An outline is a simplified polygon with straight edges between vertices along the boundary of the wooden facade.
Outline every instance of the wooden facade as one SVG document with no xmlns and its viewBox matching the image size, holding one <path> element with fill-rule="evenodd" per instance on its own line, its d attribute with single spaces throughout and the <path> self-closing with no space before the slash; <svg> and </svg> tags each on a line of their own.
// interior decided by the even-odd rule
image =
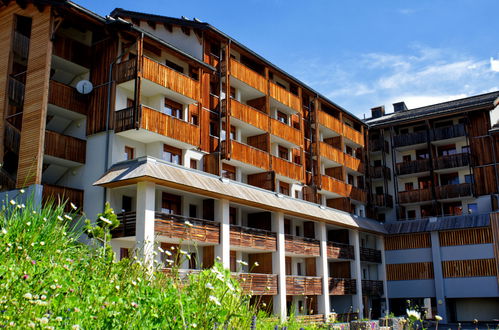
<svg viewBox="0 0 499 330">
<path fill-rule="evenodd" d="M 44 151 L 45 155 L 64 159 L 83 164 L 85 163 L 86 155 L 86 141 L 84 140 L 47 130 L 45 134 L 45 140 Z"/>
<path fill-rule="evenodd" d="M 236 246 L 272 251 L 276 251 L 277 246 L 275 233 L 260 229 L 231 225 L 230 230 L 230 244 Z"/>
<path fill-rule="evenodd" d="M 417 233 L 398 235 L 389 235 L 385 237 L 385 250 L 403 250 L 408 249 L 431 248 L 431 242 L 430 235 L 427 231 L 423 233 Z"/>
<path fill-rule="evenodd" d="M 276 295 L 278 292 L 277 275 L 273 274 L 247 273 L 233 273 L 232 276 L 237 279 L 238 279 L 242 289 L 245 294 L 258 295 Z"/>
<path fill-rule="evenodd" d="M 442 264 L 443 278 L 465 277 L 483 277 L 490 276 L 497 277 L 497 263 L 496 259 L 475 259 L 471 260 L 459 260 L 443 261 Z"/>
<path fill-rule="evenodd" d="M 454 246 L 461 245 L 484 244 L 489 244 L 493 243 L 493 236 L 492 232 L 491 227 L 484 227 L 482 228 L 472 228 L 459 230 L 443 231 L 439 231 L 439 238 L 440 246 Z"/>
<path fill-rule="evenodd" d="M 286 276 L 286 295 L 322 295 L 322 278 L 313 276 Z"/>
<path fill-rule="evenodd" d="M 433 263 L 429 262 L 419 262 L 417 263 L 391 264 L 386 264 L 387 280 L 391 281 L 410 280 L 434 279 Z"/>
<path fill-rule="evenodd" d="M 308 238 L 289 235 L 285 235 L 285 246 L 286 252 L 301 255 L 320 256 L 320 242 L 317 240 Z"/>
</svg>

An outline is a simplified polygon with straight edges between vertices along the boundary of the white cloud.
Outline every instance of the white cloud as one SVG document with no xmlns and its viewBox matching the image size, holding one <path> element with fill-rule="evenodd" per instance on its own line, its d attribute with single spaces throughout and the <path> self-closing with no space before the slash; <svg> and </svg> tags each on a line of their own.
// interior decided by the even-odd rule
<svg viewBox="0 0 499 330">
<path fill-rule="evenodd" d="M 491 70 L 495 72 L 499 72 L 499 59 L 497 60 L 495 60 L 495 59 L 491 57 L 490 60 L 490 66 Z"/>
</svg>

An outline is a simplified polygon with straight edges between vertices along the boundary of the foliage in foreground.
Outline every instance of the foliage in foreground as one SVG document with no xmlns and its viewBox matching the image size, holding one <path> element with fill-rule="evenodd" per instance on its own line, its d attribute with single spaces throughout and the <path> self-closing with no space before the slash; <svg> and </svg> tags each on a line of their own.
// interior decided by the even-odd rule
<svg viewBox="0 0 499 330">
<path fill-rule="evenodd" d="M 76 221 L 77 215 L 65 213 L 63 207 L 48 207 L 38 210 L 29 205 L 19 205 L 12 201 L 0 211 L 0 327 L 88 329 L 105 328 L 138 328 L 155 329 L 215 328 L 214 326 L 242 329 L 248 329 L 255 311 L 250 306 L 248 296 L 244 295 L 238 283 L 230 277 L 230 273 L 218 264 L 212 268 L 190 276 L 187 281 L 181 279 L 181 275 L 175 272 L 171 275 L 166 275 L 161 272 L 148 272 L 139 262 L 126 259 L 116 263 L 109 256 L 109 249 L 100 245 L 91 246 L 77 242 L 82 234 Z M 258 329 L 273 328 L 276 322 L 260 316 L 257 322 Z M 302 326 L 294 322 L 288 329 L 298 328 Z"/>
</svg>

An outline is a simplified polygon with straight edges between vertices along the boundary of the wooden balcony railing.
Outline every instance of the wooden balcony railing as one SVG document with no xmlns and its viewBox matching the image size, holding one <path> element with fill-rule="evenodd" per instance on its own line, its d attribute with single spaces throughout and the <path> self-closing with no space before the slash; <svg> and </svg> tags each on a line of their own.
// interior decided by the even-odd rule
<svg viewBox="0 0 499 330">
<path fill-rule="evenodd" d="M 269 129 L 269 120 L 268 116 L 264 113 L 247 105 L 241 103 L 231 98 L 230 103 L 230 108 L 231 116 L 249 124 L 262 130 L 268 133 Z"/>
<path fill-rule="evenodd" d="M 363 261 L 369 262 L 380 263 L 382 262 L 381 257 L 381 252 L 380 250 L 362 247 L 360 247 L 360 260 Z"/>
<path fill-rule="evenodd" d="M 325 322 L 325 318 L 324 314 L 310 314 L 308 315 L 295 315 L 296 319 L 303 323 L 310 324 L 322 324 Z"/>
<path fill-rule="evenodd" d="M 269 153 L 254 147 L 232 140 L 231 139 L 232 148 L 231 155 L 231 159 L 239 161 L 268 171 L 270 168 L 270 155 Z M 222 153 L 224 153 L 226 141 L 222 141 L 221 145 Z"/>
<path fill-rule="evenodd" d="M 463 183 L 459 184 L 452 184 L 448 185 L 438 186 L 435 187 L 436 191 L 436 195 L 437 199 L 443 199 L 463 197 L 471 196 L 472 192 L 471 185 L 470 183 Z"/>
<path fill-rule="evenodd" d="M 410 174 L 429 171 L 430 169 L 430 163 L 429 159 L 418 159 L 420 160 L 415 160 L 406 162 L 396 163 L 396 171 L 397 175 L 401 175 Z"/>
<path fill-rule="evenodd" d="M 344 158 L 344 162 L 345 166 L 355 171 L 362 173 L 364 173 L 364 163 L 359 159 L 350 155 L 345 153 Z"/>
<path fill-rule="evenodd" d="M 433 160 L 433 165 L 435 169 L 443 169 L 459 167 L 469 166 L 470 162 L 470 154 L 468 153 L 460 153 L 458 154 L 442 156 L 441 156 Z"/>
<path fill-rule="evenodd" d="M 374 194 L 373 197 L 373 204 L 378 207 L 389 207 L 389 208 L 393 207 L 393 198 L 391 195 L 387 194 Z"/>
<path fill-rule="evenodd" d="M 86 155 L 86 141 L 84 140 L 47 130 L 45 133 L 45 146 L 44 151 L 45 155 L 64 159 L 83 164 L 85 163 Z"/>
<path fill-rule="evenodd" d="M 455 125 L 448 127 L 435 128 L 432 133 L 432 141 L 447 139 L 464 136 L 466 135 L 466 129 L 464 124 L 457 124 L 459 125 Z"/>
<path fill-rule="evenodd" d="M 276 233 L 260 229 L 253 228 L 240 226 L 230 225 L 230 244 L 236 246 L 272 251 L 276 251 L 277 246 L 276 243 Z"/>
<path fill-rule="evenodd" d="M 369 151 L 372 152 L 378 152 L 383 150 L 384 148 L 384 152 L 389 154 L 390 150 L 389 149 L 389 145 L 387 141 L 383 139 L 379 138 L 377 139 L 369 140 Z"/>
<path fill-rule="evenodd" d="M 351 185 L 347 184 L 347 188 L 349 188 L 350 192 L 349 197 L 360 202 L 365 203 L 367 202 L 367 193 L 365 190 L 355 187 Z"/>
<path fill-rule="evenodd" d="M 391 180 L 391 169 L 385 166 L 372 166 L 370 167 L 369 168 L 369 176 L 373 179 L 381 179 L 386 178 L 389 180 Z"/>
<path fill-rule="evenodd" d="M 278 174 L 292 179 L 298 181 L 304 181 L 304 173 L 303 166 L 293 163 L 281 158 L 272 155 L 272 169 Z"/>
<path fill-rule="evenodd" d="M 354 249 L 352 245 L 334 242 L 328 241 L 327 244 L 327 258 L 342 259 L 354 259 Z"/>
<path fill-rule="evenodd" d="M 300 113 L 302 108 L 301 105 L 300 98 L 287 90 L 283 88 L 272 82 L 269 82 L 270 96 L 279 102 L 292 109 Z"/>
<path fill-rule="evenodd" d="M 9 100 L 17 106 L 21 107 L 23 105 L 24 101 L 25 87 L 24 83 L 20 81 L 13 77 L 8 76 L 8 94 Z"/>
<path fill-rule="evenodd" d="M 75 40 L 61 35 L 56 35 L 55 39 L 53 43 L 53 54 L 69 61 L 77 64 L 86 68 L 90 68 L 91 59 L 92 59 L 90 47 Z"/>
<path fill-rule="evenodd" d="M 283 123 L 273 118 L 272 118 L 270 122 L 271 134 L 276 136 L 293 144 L 297 146 L 303 146 L 303 138 L 301 134 L 301 131 Z"/>
<path fill-rule="evenodd" d="M 383 287 L 383 281 L 375 280 L 362 280 L 362 294 L 364 295 L 375 296 L 379 296 L 383 295 L 384 292 Z"/>
<path fill-rule="evenodd" d="M 399 201 L 399 203 L 403 204 L 412 203 L 416 203 L 424 201 L 428 201 L 432 200 L 432 197 L 431 190 L 428 188 L 424 189 L 418 189 L 407 191 L 402 191 L 398 193 Z"/>
<path fill-rule="evenodd" d="M 28 57 L 30 38 L 27 37 L 17 31 L 15 31 L 13 35 L 13 46 L 12 44 L 13 51 L 16 55 L 20 56 L 25 61 Z"/>
<path fill-rule="evenodd" d="M 342 196 L 347 197 L 349 196 L 349 185 L 348 185 L 344 182 L 332 177 L 325 175 L 321 175 L 321 177 L 322 189 L 331 192 L 338 194 Z"/>
<path fill-rule="evenodd" d="M 421 132 L 417 132 L 411 133 L 398 135 L 394 136 L 394 141 L 393 139 L 394 147 L 400 147 L 412 145 L 417 144 L 426 143 L 428 140 L 427 131 L 419 131 Z"/>
<path fill-rule="evenodd" d="M 4 141 L 4 147 L 17 154 L 19 153 L 20 143 L 20 134 L 21 136 L 20 130 L 13 125 L 7 121 L 4 121 L 4 126 L 5 124 L 4 131 L 5 138 Z"/>
<path fill-rule="evenodd" d="M 126 61 L 121 62 L 115 65 L 113 69 L 114 73 L 114 79 L 116 82 L 118 84 L 134 79 L 136 75 L 137 69 L 137 58 L 133 58 Z"/>
<path fill-rule="evenodd" d="M 60 186 L 54 185 L 44 184 L 42 192 L 42 200 L 44 204 L 50 201 L 52 201 L 57 204 L 65 204 L 65 210 L 68 212 L 72 211 L 70 203 L 72 203 L 80 209 L 83 209 L 84 203 L 84 192 L 83 190 Z"/>
<path fill-rule="evenodd" d="M 329 294 L 334 295 L 353 295 L 357 293 L 356 286 L 356 279 L 344 278 L 329 278 Z"/>
<path fill-rule="evenodd" d="M 286 278 L 286 295 L 322 295 L 322 277 L 304 276 L 291 276 L 287 275 Z"/>
<path fill-rule="evenodd" d="M 324 157 L 330 160 L 340 164 L 344 164 L 344 158 L 345 154 L 340 150 L 324 142 L 320 142 L 320 156 Z"/>
<path fill-rule="evenodd" d="M 348 139 L 357 144 L 363 146 L 364 144 L 364 137 L 362 133 L 349 126 L 345 124 L 343 124 L 343 136 Z"/>
<path fill-rule="evenodd" d="M 320 244 L 319 240 L 308 238 L 289 235 L 285 235 L 285 248 L 286 252 L 292 253 L 294 254 L 305 255 L 320 256 Z"/>
<path fill-rule="evenodd" d="M 230 74 L 239 80 L 256 89 L 265 94 L 267 94 L 267 80 L 263 76 L 252 70 L 243 64 L 234 59 L 230 59 Z"/>
<path fill-rule="evenodd" d="M 258 295 L 275 295 L 278 293 L 277 274 L 247 273 L 232 273 L 232 276 L 238 280 L 242 289 L 245 294 Z"/>
<path fill-rule="evenodd" d="M 155 212 L 155 231 L 157 235 L 184 240 L 190 240 L 208 243 L 218 244 L 220 239 L 220 224 L 213 221 L 182 216 L 178 215 L 168 214 L 160 212 Z"/>
<path fill-rule="evenodd" d="M 48 103 L 52 104 L 56 106 L 82 114 L 87 115 L 87 102 L 88 98 L 84 95 L 77 92 L 76 89 L 70 86 L 51 80 L 49 90 L 49 99 Z"/>
<path fill-rule="evenodd" d="M 329 129 L 334 131 L 340 135 L 343 134 L 343 125 L 340 120 L 330 115 L 323 111 L 317 111 L 318 117 L 317 122 L 321 125 Z"/>
<path fill-rule="evenodd" d="M 133 129 L 139 128 L 138 121 L 139 123 L 140 118 L 134 118 L 139 116 L 140 108 L 137 114 L 134 106 L 119 110 L 114 113 L 115 117 L 115 133 L 117 133 Z M 134 121 L 137 120 L 137 122 Z"/>
</svg>

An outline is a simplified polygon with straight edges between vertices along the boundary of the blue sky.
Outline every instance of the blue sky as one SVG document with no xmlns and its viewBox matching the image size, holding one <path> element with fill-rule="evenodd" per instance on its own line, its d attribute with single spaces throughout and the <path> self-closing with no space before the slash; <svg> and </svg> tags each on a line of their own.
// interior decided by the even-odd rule
<svg viewBox="0 0 499 330">
<path fill-rule="evenodd" d="M 174 17 L 185 16 L 189 18 L 196 17 L 216 27 L 328 97 L 335 102 L 360 117 L 368 116 L 371 107 L 385 104 L 387 112 L 392 112 L 392 102 L 404 101 L 411 108 L 491 91 L 499 90 L 499 68 L 492 70 L 491 57 L 499 61 L 499 0 L 477 0 L 359 1 L 319 0 L 301 1 L 289 0 L 203 1 L 154 1 L 150 0 L 134 1 L 125 0 L 115 1 L 75 0 L 81 5 L 104 16 L 116 7 Z"/>
</svg>

